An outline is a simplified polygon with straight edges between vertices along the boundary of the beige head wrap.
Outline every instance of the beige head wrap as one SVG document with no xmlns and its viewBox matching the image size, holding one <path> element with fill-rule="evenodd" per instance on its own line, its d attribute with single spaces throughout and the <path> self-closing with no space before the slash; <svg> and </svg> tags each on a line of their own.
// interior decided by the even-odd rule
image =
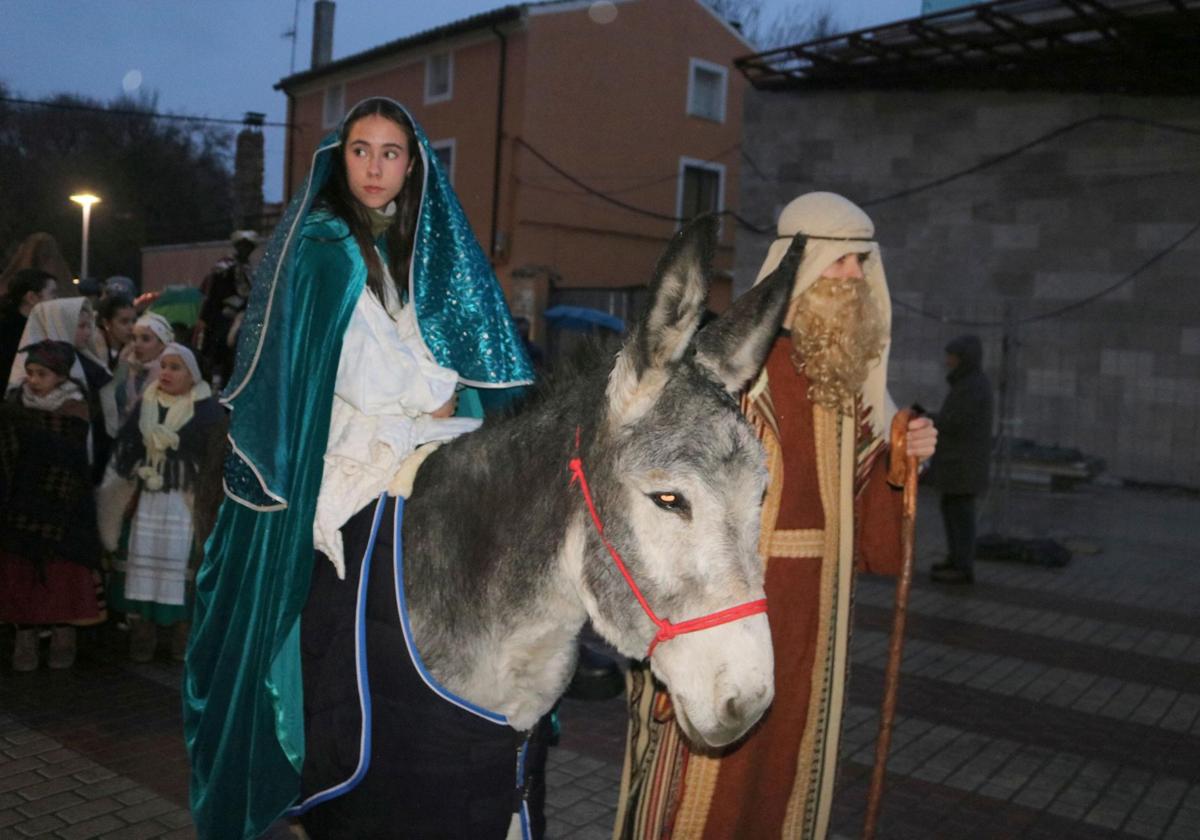
<svg viewBox="0 0 1200 840">
<path fill-rule="evenodd" d="M 795 234 L 802 233 L 809 238 L 792 293 L 793 299 L 814 283 L 827 268 L 843 256 L 851 253 L 870 254 L 863 266 L 865 278 L 879 307 L 888 338 L 878 362 L 869 371 L 862 390 L 864 404 L 871 408 L 870 419 L 873 430 L 877 435 L 885 435 L 896 408 L 887 392 L 886 385 L 891 327 L 891 304 L 879 247 L 874 240 L 874 225 L 865 212 L 848 199 L 831 192 L 811 192 L 794 199 L 781 212 L 777 226 L 778 239 L 771 245 L 755 282 L 760 282 L 777 268 L 785 255 Z M 756 389 L 764 383 L 761 377 Z"/>
<path fill-rule="evenodd" d="M 143 327 L 152 331 L 164 345 L 169 344 L 175 341 L 175 334 L 171 325 L 164 316 L 153 312 L 147 312 L 136 320 L 135 327 Z"/>
</svg>

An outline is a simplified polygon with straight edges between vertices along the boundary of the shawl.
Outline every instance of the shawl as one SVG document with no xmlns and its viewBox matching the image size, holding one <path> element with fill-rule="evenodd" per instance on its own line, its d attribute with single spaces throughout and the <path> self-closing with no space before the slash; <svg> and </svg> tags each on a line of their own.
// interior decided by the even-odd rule
<svg viewBox="0 0 1200 840">
<path fill-rule="evenodd" d="M 158 382 L 152 383 L 145 392 L 139 414 L 138 429 L 142 438 L 145 454 L 141 464 L 135 472 L 148 491 L 158 491 L 164 488 L 163 471 L 168 450 L 179 450 L 181 441 L 180 430 L 193 419 L 195 402 L 211 397 L 211 390 L 206 382 L 201 381 L 186 394 L 172 395 L 160 392 Z"/>
<path fill-rule="evenodd" d="M 0 404 L 0 549 L 27 559 L 40 570 L 49 559 L 73 562 L 88 568 L 98 568 L 101 553 L 96 526 L 96 512 L 87 454 L 88 420 L 66 410 L 43 411 L 22 406 L 18 395 Z"/>
<path fill-rule="evenodd" d="M 201 382 L 189 394 L 176 397 L 157 393 L 157 384 L 152 385 L 119 432 L 109 469 L 124 480 L 137 480 L 147 490 L 192 492 L 200 477 L 201 467 L 209 458 L 209 451 L 220 444 L 219 440 L 212 440 L 211 430 L 223 427 L 224 412 L 212 396 L 208 384 Z M 153 430 L 149 436 L 144 430 L 148 425 Z M 153 442 L 147 447 L 147 438 Z M 167 446 L 155 446 L 164 442 Z"/>
<path fill-rule="evenodd" d="M 256 273 L 238 343 L 235 366 L 223 402 L 231 409 L 230 454 L 225 467 L 226 493 L 196 581 L 195 613 L 183 688 L 185 737 L 191 764 L 191 807 L 200 837 L 255 837 L 296 801 L 304 758 L 303 693 L 299 645 L 299 619 L 308 591 L 313 562 L 312 525 L 320 486 L 342 338 L 366 281 L 367 268 L 344 222 L 311 207 L 341 151 L 340 129 L 324 139 L 315 152 L 309 178 L 280 221 Z M 465 385 L 496 390 L 529 383 L 533 372 L 491 267 L 423 130 L 413 121 L 425 174 L 410 266 L 408 296 L 415 306 L 421 338 L 439 364 L 457 371 Z"/>
<path fill-rule="evenodd" d="M 66 380 L 46 394 L 41 396 L 34 394 L 29 388 L 29 382 L 24 383 L 21 390 L 21 402 L 26 408 L 43 411 L 54 411 L 59 409 L 67 400 L 84 401 L 84 396 L 78 384 L 70 380 Z"/>
</svg>

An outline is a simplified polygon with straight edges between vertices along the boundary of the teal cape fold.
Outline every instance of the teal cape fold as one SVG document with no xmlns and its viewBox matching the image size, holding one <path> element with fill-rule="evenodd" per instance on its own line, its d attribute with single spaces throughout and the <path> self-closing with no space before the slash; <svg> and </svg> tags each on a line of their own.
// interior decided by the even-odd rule
<svg viewBox="0 0 1200 840">
<path fill-rule="evenodd" d="M 191 808 L 200 838 L 251 838 L 260 835 L 297 799 L 304 756 L 303 690 L 299 644 L 299 618 L 307 596 L 314 555 L 312 532 L 343 336 L 366 282 L 367 268 L 345 223 L 312 205 L 341 149 L 336 131 L 319 144 L 308 180 L 283 217 L 258 268 L 239 341 L 234 373 L 222 401 L 232 410 L 223 502 L 196 578 L 195 612 L 183 683 L 184 731 L 191 767 Z M 426 173 L 409 282 L 409 299 L 416 308 L 421 337 L 439 364 L 457 371 L 463 383 L 478 391 L 459 400 L 463 408 L 497 402 L 503 390 L 531 383 L 532 369 L 490 266 L 425 135 L 413 121 Z"/>
</svg>

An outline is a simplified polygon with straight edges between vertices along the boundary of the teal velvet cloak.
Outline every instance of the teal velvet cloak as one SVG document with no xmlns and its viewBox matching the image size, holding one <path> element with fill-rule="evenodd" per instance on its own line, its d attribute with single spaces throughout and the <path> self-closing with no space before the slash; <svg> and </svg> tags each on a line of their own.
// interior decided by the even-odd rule
<svg viewBox="0 0 1200 840">
<path fill-rule="evenodd" d="M 223 401 L 232 409 L 224 500 L 197 577 L 195 611 L 183 686 L 184 726 L 191 767 L 191 806 L 200 838 L 253 838 L 264 832 L 297 798 L 304 756 L 303 697 L 299 645 L 299 617 L 308 593 L 313 558 L 312 527 L 321 480 L 342 338 L 366 280 L 366 267 L 345 223 L 311 206 L 342 147 L 335 132 L 318 147 L 306 187 L 287 210 L 258 269 L 239 343 L 234 373 Z M 455 369 L 464 383 L 483 390 L 529 384 L 533 373 L 492 270 L 424 133 L 415 126 L 426 175 L 410 273 L 409 298 L 416 307 L 421 336 L 439 364 Z"/>
</svg>

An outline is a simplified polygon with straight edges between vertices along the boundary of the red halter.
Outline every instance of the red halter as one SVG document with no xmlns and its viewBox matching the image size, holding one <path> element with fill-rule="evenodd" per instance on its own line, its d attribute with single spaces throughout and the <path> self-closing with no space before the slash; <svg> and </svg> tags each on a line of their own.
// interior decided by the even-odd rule
<svg viewBox="0 0 1200 840">
<path fill-rule="evenodd" d="M 658 632 L 651 642 L 646 657 L 651 656 L 659 643 L 683 634 L 699 631 L 735 621 L 767 611 L 767 599 L 763 598 L 725 609 L 697 618 L 675 623 L 659 618 L 649 605 L 617 551 L 605 537 L 602 523 L 597 512 L 584 471 L 581 459 L 577 453 L 568 463 L 572 474 L 571 484 L 578 482 L 593 523 L 600 538 L 645 613 L 658 628 Z M 578 453 L 580 430 L 576 428 L 576 452 Z"/>
</svg>

